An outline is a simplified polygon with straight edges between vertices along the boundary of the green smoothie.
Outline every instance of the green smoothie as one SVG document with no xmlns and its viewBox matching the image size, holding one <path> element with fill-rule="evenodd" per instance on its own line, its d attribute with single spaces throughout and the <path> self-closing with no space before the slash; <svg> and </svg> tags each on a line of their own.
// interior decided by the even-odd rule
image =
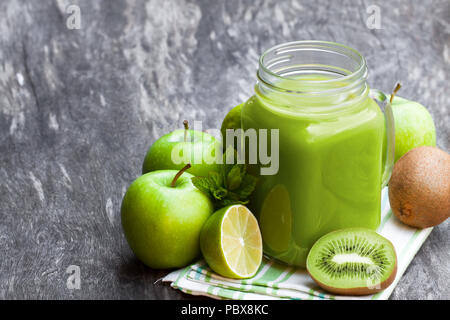
<svg viewBox="0 0 450 320">
<path fill-rule="evenodd" d="M 318 238 L 331 231 L 342 228 L 357 227 L 377 228 L 380 222 L 380 214 L 384 120 L 384 116 L 376 102 L 367 96 L 367 92 L 361 96 L 347 91 L 337 95 L 302 95 L 290 94 L 289 90 L 314 92 L 314 80 L 326 80 L 332 77 L 312 75 L 299 77 L 277 85 L 283 92 L 261 92 L 257 84 L 254 95 L 244 104 L 242 111 L 242 125 L 244 129 L 279 129 L 279 170 L 277 174 L 269 176 L 260 176 L 259 182 L 250 202 L 250 207 L 258 219 L 263 238 L 265 253 L 288 264 L 304 267 L 309 249 Z M 330 90 L 347 84 L 334 81 L 330 83 Z M 319 91 L 325 89 L 322 82 Z"/>
</svg>

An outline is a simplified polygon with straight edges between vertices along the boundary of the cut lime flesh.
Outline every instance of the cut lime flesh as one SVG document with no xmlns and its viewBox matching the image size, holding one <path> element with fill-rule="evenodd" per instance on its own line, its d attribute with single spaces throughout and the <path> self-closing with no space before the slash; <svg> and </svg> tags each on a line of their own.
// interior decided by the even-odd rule
<svg viewBox="0 0 450 320">
<path fill-rule="evenodd" d="M 234 205 L 222 209 L 213 214 L 204 226 L 200 238 L 202 253 L 209 266 L 217 273 L 224 276 L 234 278 L 247 278 L 251 277 L 257 272 L 262 260 L 262 240 L 258 224 L 256 219 L 250 211 L 243 205 Z"/>
</svg>

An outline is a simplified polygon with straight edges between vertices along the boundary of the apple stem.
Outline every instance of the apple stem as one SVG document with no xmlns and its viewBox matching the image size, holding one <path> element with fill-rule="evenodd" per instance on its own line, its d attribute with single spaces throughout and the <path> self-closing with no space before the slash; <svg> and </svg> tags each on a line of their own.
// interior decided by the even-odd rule
<svg viewBox="0 0 450 320">
<path fill-rule="evenodd" d="M 184 120 L 183 123 L 185 131 L 184 132 L 184 142 L 187 142 L 187 136 L 189 128 L 189 125 L 187 120 Z"/>
<path fill-rule="evenodd" d="M 179 178 L 184 172 L 190 168 L 191 168 L 191 164 L 189 163 L 184 167 L 177 173 L 172 181 L 170 186 L 173 188 L 176 186 L 176 183 Z"/>
<path fill-rule="evenodd" d="M 399 83 L 397 83 L 391 95 L 390 100 L 391 105 L 393 100 L 393 99 L 396 94 L 400 89 L 401 88 L 401 84 Z"/>
</svg>

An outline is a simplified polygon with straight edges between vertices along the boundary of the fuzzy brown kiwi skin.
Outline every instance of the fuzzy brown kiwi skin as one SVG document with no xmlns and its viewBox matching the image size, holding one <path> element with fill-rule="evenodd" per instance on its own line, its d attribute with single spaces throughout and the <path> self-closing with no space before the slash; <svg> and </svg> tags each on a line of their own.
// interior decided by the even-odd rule
<svg viewBox="0 0 450 320">
<path fill-rule="evenodd" d="M 308 272 L 311 277 L 321 288 L 330 293 L 340 295 L 357 296 L 361 296 L 374 294 L 383 290 L 390 286 L 395 279 L 397 272 L 397 261 L 396 261 L 394 269 L 389 277 L 383 282 L 375 288 L 362 287 L 352 288 L 341 288 L 331 287 L 321 282 L 316 279 Z"/>
<path fill-rule="evenodd" d="M 389 199 L 392 210 L 396 217 L 402 222 L 407 225 L 418 228 L 426 228 L 438 225 L 447 219 L 450 215 L 450 155 L 443 151 L 435 147 L 424 146 L 412 149 L 397 161 L 394 166 L 392 176 L 389 182 Z"/>
</svg>

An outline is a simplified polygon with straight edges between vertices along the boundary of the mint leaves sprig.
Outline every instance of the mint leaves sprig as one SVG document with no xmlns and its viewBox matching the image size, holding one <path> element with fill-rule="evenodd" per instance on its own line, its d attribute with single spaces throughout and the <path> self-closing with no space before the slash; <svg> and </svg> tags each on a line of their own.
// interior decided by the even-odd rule
<svg viewBox="0 0 450 320">
<path fill-rule="evenodd" d="M 247 204 L 250 196 L 254 190 L 257 182 L 257 178 L 247 173 L 247 169 L 245 164 L 223 164 L 220 168 L 220 172 L 210 171 L 207 177 L 199 176 L 191 178 L 195 187 L 209 196 L 213 201 L 216 208 L 219 208 L 234 204 Z"/>
</svg>

